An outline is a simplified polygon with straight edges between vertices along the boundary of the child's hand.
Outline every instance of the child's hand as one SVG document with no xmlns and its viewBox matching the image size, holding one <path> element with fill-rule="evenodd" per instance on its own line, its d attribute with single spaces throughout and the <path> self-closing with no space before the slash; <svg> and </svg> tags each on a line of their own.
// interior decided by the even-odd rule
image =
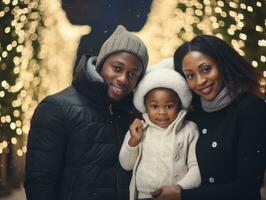
<svg viewBox="0 0 266 200">
<path fill-rule="evenodd" d="M 131 137 L 128 142 L 129 146 L 133 147 L 137 146 L 140 142 L 143 135 L 143 127 L 142 122 L 138 119 L 136 118 L 132 123 L 130 126 L 129 130 L 130 130 Z"/>
</svg>

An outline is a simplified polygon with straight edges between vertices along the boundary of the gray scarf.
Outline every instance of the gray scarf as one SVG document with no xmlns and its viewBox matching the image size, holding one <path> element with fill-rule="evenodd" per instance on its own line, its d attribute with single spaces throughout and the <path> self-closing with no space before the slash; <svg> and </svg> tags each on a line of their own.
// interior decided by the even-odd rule
<svg viewBox="0 0 266 200">
<path fill-rule="evenodd" d="M 205 99 L 201 98 L 200 97 L 202 109 L 207 112 L 212 112 L 217 111 L 225 107 L 231 103 L 232 102 L 232 98 L 229 95 L 227 87 L 223 88 L 221 92 L 211 101 L 206 101 Z"/>
</svg>

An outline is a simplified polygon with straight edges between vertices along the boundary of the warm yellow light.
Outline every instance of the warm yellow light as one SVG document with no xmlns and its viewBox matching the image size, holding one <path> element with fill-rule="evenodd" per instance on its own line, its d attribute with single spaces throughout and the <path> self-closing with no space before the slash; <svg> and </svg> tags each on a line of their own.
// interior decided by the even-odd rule
<svg viewBox="0 0 266 200">
<path fill-rule="evenodd" d="M 15 145 L 16 143 L 17 145 L 17 139 L 14 137 L 11 138 L 11 143 Z"/>
<path fill-rule="evenodd" d="M 216 12 L 214 13 L 221 13 L 222 11 L 221 7 L 215 7 L 214 11 Z"/>
<path fill-rule="evenodd" d="M 258 1 L 256 3 L 257 8 L 258 7 L 262 7 L 262 3 Z"/>
<path fill-rule="evenodd" d="M 238 15 L 237 14 L 235 11 L 230 10 L 229 13 L 230 16 L 234 18 Z"/>
<path fill-rule="evenodd" d="M 10 27 L 6 27 L 5 29 L 5 33 L 9 33 L 11 30 L 11 28 Z"/>
<path fill-rule="evenodd" d="M 243 3 L 241 3 L 240 6 L 242 9 L 246 9 L 246 5 Z"/>
<path fill-rule="evenodd" d="M 18 4 L 18 0 L 13 0 L 12 3 L 13 7 L 14 6 Z"/>
<path fill-rule="evenodd" d="M 7 81 L 5 80 L 4 79 L 1 83 L 1 86 L 6 89 L 10 88 L 9 87 L 9 85 Z"/>
<path fill-rule="evenodd" d="M 8 54 L 7 51 L 3 51 L 2 53 L 2 57 L 5 58 L 6 58 Z"/>
<path fill-rule="evenodd" d="M 239 36 L 240 39 L 245 40 L 247 39 L 247 35 L 243 33 L 240 33 Z"/>
<path fill-rule="evenodd" d="M 266 44 L 266 40 L 262 39 L 263 40 L 258 40 L 258 45 L 262 47 L 264 46 L 265 48 Z"/>
<path fill-rule="evenodd" d="M 6 14 L 5 13 L 4 11 L 0 11 L 0 17 L 2 17 Z"/>
<path fill-rule="evenodd" d="M 266 62 L 266 57 L 265 56 L 261 56 L 260 58 L 261 62 Z"/>
<path fill-rule="evenodd" d="M 28 147 L 24 146 L 22 148 L 23 153 L 26 153 L 27 152 L 27 148 Z"/>
<path fill-rule="evenodd" d="M 256 29 L 255 27 L 256 31 L 261 32 L 263 32 L 263 27 L 262 27 L 258 25 L 256 25 Z"/>
<path fill-rule="evenodd" d="M 18 150 L 17 151 L 17 155 L 21 157 L 23 155 L 23 151 L 20 149 Z"/>
<path fill-rule="evenodd" d="M 10 124 L 10 128 L 13 130 L 17 129 L 16 128 L 16 124 L 13 122 L 11 123 Z"/>
<path fill-rule="evenodd" d="M 8 144 L 7 141 L 3 141 L 2 143 L 2 147 L 5 148 L 9 145 Z"/>
<path fill-rule="evenodd" d="M 4 91 L 0 91 L 0 98 L 3 98 L 5 96 L 5 92 Z"/>
<path fill-rule="evenodd" d="M 22 135 L 22 129 L 21 128 L 17 128 L 16 131 L 17 135 Z"/>
<path fill-rule="evenodd" d="M 6 121 L 6 117 L 2 116 L 1 117 L 1 123 L 5 123 Z"/>
<path fill-rule="evenodd" d="M 5 5 L 10 4 L 10 0 L 2 0 L 4 4 L 7 4 Z"/>
<path fill-rule="evenodd" d="M 258 67 L 258 62 L 256 61 L 252 61 L 253 68 L 254 66 L 255 68 Z"/>
<path fill-rule="evenodd" d="M 237 4 L 234 2 L 229 2 L 229 6 L 233 8 L 237 8 Z"/>
<path fill-rule="evenodd" d="M 20 115 L 20 114 L 19 110 L 14 110 L 13 114 L 15 118 L 16 117 L 19 117 Z"/>
<path fill-rule="evenodd" d="M 221 7 L 225 6 L 224 5 L 224 2 L 222 1 L 218 1 L 217 4 Z"/>
<path fill-rule="evenodd" d="M 11 118 L 10 115 L 6 115 L 6 122 L 9 123 L 11 122 Z"/>
<path fill-rule="evenodd" d="M 253 12 L 253 7 L 249 6 L 248 5 L 247 9 L 249 12 Z"/>
</svg>

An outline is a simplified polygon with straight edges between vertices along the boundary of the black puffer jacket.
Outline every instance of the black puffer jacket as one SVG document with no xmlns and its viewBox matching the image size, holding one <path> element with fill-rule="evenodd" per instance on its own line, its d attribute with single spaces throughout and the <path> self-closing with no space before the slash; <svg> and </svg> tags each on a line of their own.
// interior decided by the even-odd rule
<svg viewBox="0 0 266 200">
<path fill-rule="evenodd" d="M 131 97 L 125 99 L 117 105 L 110 104 L 106 95 L 106 86 L 98 74 L 94 69 L 94 65 L 89 67 L 89 73 L 86 67 L 88 57 L 84 56 L 79 64 L 72 85 L 64 90 L 54 95 L 45 98 L 38 106 L 32 119 L 28 142 L 28 150 L 26 158 L 26 166 L 25 189 L 28 200 L 125 200 L 129 198 L 128 189 L 131 173 L 124 171 L 120 166 L 118 160 L 119 151 L 125 134 L 134 117 L 132 110 Z"/>
</svg>

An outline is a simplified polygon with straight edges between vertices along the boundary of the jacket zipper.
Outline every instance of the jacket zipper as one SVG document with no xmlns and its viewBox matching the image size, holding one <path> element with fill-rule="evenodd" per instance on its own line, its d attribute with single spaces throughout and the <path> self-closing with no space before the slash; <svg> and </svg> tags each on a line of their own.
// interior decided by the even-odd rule
<svg viewBox="0 0 266 200">
<path fill-rule="evenodd" d="M 108 108 L 109 108 L 109 112 L 112 117 L 113 115 L 112 104 L 110 104 Z"/>
<path fill-rule="evenodd" d="M 118 173 L 116 167 L 117 167 L 115 164 L 114 168 L 114 172 L 116 185 L 116 198 L 117 196 L 116 200 L 117 200 L 121 199 L 118 197 L 120 197 L 119 192 L 119 186 Z M 116 133 L 117 126 L 116 128 L 116 123 L 113 123 L 113 127 L 115 135 L 116 143 L 117 147 L 119 143 L 119 138 L 117 132 Z M 116 120 L 114 120 L 114 115 L 112 107 L 112 104 L 110 104 L 108 108 L 109 108 L 109 112 L 111 116 L 112 122 Z"/>
<path fill-rule="evenodd" d="M 74 175 L 70 186 L 70 190 L 68 195 L 67 200 L 70 200 L 72 193 L 73 188 L 75 179 L 76 179 L 76 175 L 75 177 Z"/>
</svg>

